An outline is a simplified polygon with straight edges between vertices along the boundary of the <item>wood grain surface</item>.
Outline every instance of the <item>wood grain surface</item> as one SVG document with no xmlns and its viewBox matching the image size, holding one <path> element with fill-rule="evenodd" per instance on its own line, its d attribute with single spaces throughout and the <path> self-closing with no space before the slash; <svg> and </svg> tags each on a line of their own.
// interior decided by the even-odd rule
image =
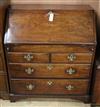
<svg viewBox="0 0 100 107">
<path fill-rule="evenodd" d="M 89 78 L 91 69 L 91 65 L 89 64 L 38 64 L 22 63 L 12 63 L 14 64 L 9 64 L 9 71 L 11 78 Z M 76 71 L 72 73 L 71 73 L 67 71 L 71 69 Z M 30 73 L 27 72 L 29 71 Z M 50 68 L 51 67 L 53 68 Z"/>
<path fill-rule="evenodd" d="M 68 95 L 66 94 L 72 94 L 83 95 L 87 94 L 88 90 L 87 92 L 88 88 L 87 89 L 88 85 L 88 82 L 90 81 L 86 80 L 73 80 L 61 79 L 63 80 L 55 79 L 36 79 L 30 80 L 22 79 L 20 80 L 12 80 L 11 83 L 12 89 L 11 89 L 13 93 L 20 94 L 27 94 L 25 95 L 34 94 L 45 94 L 43 95 L 48 94 L 58 94 L 58 95 L 64 94 Z M 32 90 L 28 90 L 27 86 L 31 84 L 35 86 L 34 87 Z M 71 90 L 69 90 L 65 87 L 68 86 L 71 85 L 75 87 Z M 50 86 L 49 83 L 52 83 Z"/>
<path fill-rule="evenodd" d="M 94 15 L 92 11 L 86 11 L 82 10 L 76 11 L 72 10 L 68 11 L 67 10 L 63 11 L 59 10 L 52 10 L 52 11 L 54 14 L 54 20 L 53 22 L 49 22 L 48 18 L 48 14 L 49 10 L 29 10 L 13 10 L 10 15 L 9 18 L 9 26 L 7 32 L 5 36 L 5 43 L 50 43 L 48 42 L 55 43 L 59 43 L 59 44 L 63 43 L 70 44 L 70 43 L 74 44 L 79 44 L 83 43 L 84 44 L 89 43 L 87 44 L 92 44 L 96 42 L 95 32 L 94 25 L 95 27 L 94 19 Z"/>
</svg>

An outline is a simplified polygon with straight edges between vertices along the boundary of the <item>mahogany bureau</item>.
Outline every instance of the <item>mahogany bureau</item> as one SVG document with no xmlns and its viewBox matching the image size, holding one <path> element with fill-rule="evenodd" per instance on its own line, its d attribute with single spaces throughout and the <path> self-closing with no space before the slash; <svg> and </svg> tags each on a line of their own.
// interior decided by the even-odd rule
<svg viewBox="0 0 100 107">
<path fill-rule="evenodd" d="M 84 101 L 88 101 L 90 97 L 90 86 L 91 82 L 92 68 L 94 61 L 95 52 L 96 46 L 96 39 L 95 20 L 95 16 L 94 12 L 91 8 L 85 7 L 87 8 L 79 8 L 78 6 L 72 7 L 68 6 L 54 6 L 56 5 L 50 7 L 50 5 L 45 7 L 44 5 L 40 6 L 33 6 L 33 9 L 11 8 L 9 11 L 9 15 L 7 27 L 7 31 L 5 34 L 4 44 L 7 62 L 7 67 L 9 76 L 10 90 L 10 100 L 15 101 L 20 98 L 35 97 L 42 97 L 40 96 L 49 97 L 60 97 L 73 98 L 78 99 Z"/>
</svg>

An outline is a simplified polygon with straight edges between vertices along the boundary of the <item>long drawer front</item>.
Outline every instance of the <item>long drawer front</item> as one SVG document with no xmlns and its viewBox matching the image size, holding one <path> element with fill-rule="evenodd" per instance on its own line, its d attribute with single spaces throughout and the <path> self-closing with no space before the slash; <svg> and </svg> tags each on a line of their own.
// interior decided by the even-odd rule
<svg viewBox="0 0 100 107">
<path fill-rule="evenodd" d="M 45 95 L 46 94 L 56 94 L 63 95 L 63 94 L 65 95 L 70 94 L 68 95 L 73 94 L 86 95 L 88 92 L 88 82 L 90 81 L 86 80 L 80 80 L 76 79 L 76 80 L 71 79 L 71 80 L 64 79 L 58 80 L 60 79 L 31 79 L 33 80 L 27 79 L 23 79 L 19 80 L 17 79 L 13 79 L 15 80 L 11 80 L 12 92 L 16 94 L 41 94 Z"/>
<path fill-rule="evenodd" d="M 9 71 L 12 78 L 24 78 L 22 77 L 27 78 L 89 78 L 89 76 L 91 69 L 91 65 L 89 64 L 33 64 L 29 63 L 29 64 L 22 63 L 18 64 L 18 63 L 16 64 L 9 64 Z"/>
</svg>

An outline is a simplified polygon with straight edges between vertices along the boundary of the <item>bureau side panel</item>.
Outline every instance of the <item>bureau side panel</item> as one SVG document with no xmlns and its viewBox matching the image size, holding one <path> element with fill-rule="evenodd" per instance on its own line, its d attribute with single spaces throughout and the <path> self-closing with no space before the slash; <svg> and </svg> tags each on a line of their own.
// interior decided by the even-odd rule
<svg viewBox="0 0 100 107">
<path fill-rule="evenodd" d="M 93 91 L 93 98 L 92 96 L 93 100 L 92 98 L 94 104 L 99 105 L 100 105 L 100 69 L 97 69 L 96 72 L 95 82 L 94 87 L 94 91 L 93 89 L 94 93 Z"/>
</svg>

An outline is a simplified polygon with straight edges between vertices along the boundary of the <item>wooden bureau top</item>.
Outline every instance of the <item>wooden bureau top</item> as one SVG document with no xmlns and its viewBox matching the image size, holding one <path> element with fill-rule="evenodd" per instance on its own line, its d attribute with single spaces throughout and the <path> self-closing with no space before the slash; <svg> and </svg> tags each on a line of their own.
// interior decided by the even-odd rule
<svg viewBox="0 0 100 107">
<path fill-rule="evenodd" d="M 36 43 L 43 44 L 41 43 L 55 44 L 95 44 L 96 42 L 96 36 L 95 25 L 95 21 L 94 14 L 92 10 L 74 10 L 68 9 L 70 10 L 64 9 L 66 10 L 57 9 L 59 10 L 53 9 L 45 9 L 41 10 L 35 9 L 31 10 L 19 9 L 11 9 L 11 10 L 9 13 L 8 26 L 7 31 L 5 34 L 5 44 L 12 43 Z M 54 13 L 54 18 L 53 22 L 50 22 L 48 19 L 48 12 L 51 11 Z"/>
</svg>

